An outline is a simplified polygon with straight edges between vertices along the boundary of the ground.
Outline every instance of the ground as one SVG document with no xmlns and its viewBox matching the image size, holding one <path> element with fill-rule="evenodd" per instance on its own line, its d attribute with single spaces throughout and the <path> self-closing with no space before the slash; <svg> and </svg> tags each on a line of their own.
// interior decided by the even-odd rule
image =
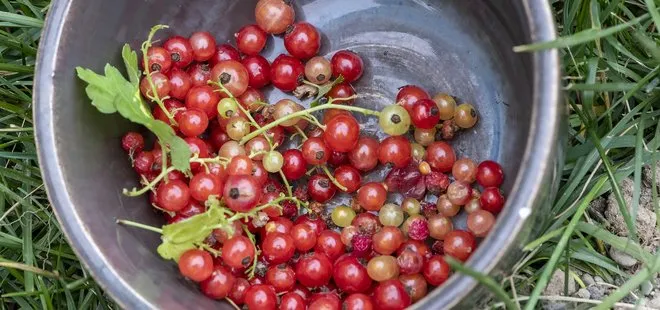
<svg viewBox="0 0 660 310">
<path fill-rule="evenodd" d="M 658 186 L 660 182 L 660 166 L 655 163 L 660 142 L 658 76 L 660 69 L 660 50 L 658 46 L 660 15 L 653 0 L 549 0 L 554 10 L 561 40 L 517 48 L 521 52 L 549 48 L 559 48 L 563 62 L 565 103 L 570 110 L 567 153 L 559 192 L 552 208 L 553 221 L 546 227 L 543 235 L 526 247 L 526 255 L 508 277 L 494 279 L 468 272 L 496 293 L 490 304 L 496 307 L 562 309 L 601 307 L 601 309 L 643 307 L 660 309 L 660 281 L 657 274 L 660 268 Z M 0 268 L 0 309 L 112 309 L 116 307 L 84 270 L 63 236 L 48 204 L 36 159 L 31 111 L 32 81 L 37 44 L 49 3 L 43 0 L 1 0 L 0 8 Z"/>
</svg>

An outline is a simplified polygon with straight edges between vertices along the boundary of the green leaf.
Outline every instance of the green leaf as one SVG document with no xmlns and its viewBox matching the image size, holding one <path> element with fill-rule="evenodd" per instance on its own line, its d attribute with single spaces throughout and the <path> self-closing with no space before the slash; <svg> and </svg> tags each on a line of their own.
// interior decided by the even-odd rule
<svg viewBox="0 0 660 310">
<path fill-rule="evenodd" d="M 122 51 L 122 58 L 123 58 L 127 73 L 132 84 L 139 87 L 140 77 L 140 72 L 138 68 L 137 53 L 131 49 L 129 44 L 124 44 Z"/>
<path fill-rule="evenodd" d="M 110 90 L 103 86 L 109 83 L 109 79 L 88 69 L 77 67 L 76 69 L 78 77 L 89 84 L 85 90 L 88 97 L 92 100 L 92 104 L 102 113 L 109 114 L 114 113 L 117 111 L 114 104 L 115 95 Z"/>
<path fill-rule="evenodd" d="M 109 64 L 104 67 L 104 76 L 87 69 L 78 67 L 77 71 L 79 78 L 88 83 L 86 92 L 92 103 L 100 112 L 108 114 L 118 112 L 125 118 L 133 122 L 144 126 L 154 133 L 163 145 L 169 146 L 173 165 L 177 169 L 183 172 L 189 171 L 190 163 L 191 152 L 186 142 L 175 134 L 172 128 L 162 121 L 154 119 L 150 110 L 140 96 L 139 83 L 139 73 L 137 65 L 137 55 L 128 45 L 124 45 L 122 55 L 130 81 L 125 78 L 117 68 Z"/>
<path fill-rule="evenodd" d="M 162 243 L 158 248 L 158 252 L 163 258 L 177 260 L 180 255 L 187 250 L 195 248 L 205 240 L 219 224 L 227 223 L 226 214 L 221 207 L 217 198 L 208 200 L 209 208 L 206 212 L 199 214 L 177 223 L 163 226 L 161 239 Z"/>
</svg>

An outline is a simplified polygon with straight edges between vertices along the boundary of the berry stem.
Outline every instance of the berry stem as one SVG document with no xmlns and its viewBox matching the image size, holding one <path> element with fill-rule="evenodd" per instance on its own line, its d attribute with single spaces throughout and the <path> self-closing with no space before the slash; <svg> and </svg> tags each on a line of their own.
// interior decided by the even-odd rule
<svg viewBox="0 0 660 310">
<path fill-rule="evenodd" d="M 116 223 L 122 225 L 138 228 L 150 231 L 161 234 L 163 233 L 163 230 L 159 228 L 131 221 L 125 220 L 116 220 Z"/>
<path fill-rule="evenodd" d="M 299 126 L 295 125 L 294 126 L 295 130 L 296 128 L 297 133 L 301 135 L 303 141 L 307 140 L 308 138 L 306 134 L 304 132 Z"/>
<path fill-rule="evenodd" d="M 254 234 L 250 232 L 246 225 L 245 227 L 244 225 L 244 230 L 246 234 L 251 241 L 255 248 L 255 254 L 252 265 L 247 269 L 245 273 L 248 274 L 248 279 L 250 279 L 254 278 L 256 267 L 258 261 L 258 257 L 260 253 L 260 251 L 257 247 L 256 239 Z"/>
<path fill-rule="evenodd" d="M 168 173 L 173 171 L 177 169 L 174 167 L 170 167 L 165 170 L 164 170 L 155 178 L 149 183 L 138 191 L 135 187 L 131 190 L 123 189 L 123 194 L 130 197 L 134 197 L 139 196 L 154 188 L 156 184 L 158 184 Z"/>
<path fill-rule="evenodd" d="M 337 187 L 344 192 L 347 191 L 347 188 L 339 183 L 330 172 L 326 165 L 322 165 L 321 167 L 322 169 L 335 186 Z"/>
<path fill-rule="evenodd" d="M 275 127 L 288 120 L 298 117 L 307 116 L 311 114 L 309 113 L 326 109 L 337 109 L 350 111 L 357 112 L 367 115 L 372 115 L 379 116 L 381 112 L 358 107 L 346 105 L 336 104 L 333 102 L 338 101 L 352 100 L 358 97 L 356 96 L 351 96 L 351 97 L 339 99 L 332 99 L 329 103 L 310 108 L 290 114 L 285 117 L 275 120 L 264 126 L 252 132 L 241 139 L 240 144 L 242 145 L 251 139 L 261 134 L 270 129 Z"/>
<path fill-rule="evenodd" d="M 288 194 L 291 198 L 293 195 L 292 189 L 290 186 L 288 180 L 281 169 L 280 169 L 279 173 L 282 179 L 285 184 L 285 186 L 287 189 Z"/>
<path fill-rule="evenodd" d="M 150 69 L 148 65 L 148 50 L 152 45 L 152 40 L 155 34 L 159 30 L 169 28 L 169 26 L 165 25 L 155 25 L 151 30 L 146 41 L 142 43 L 141 49 L 143 56 L 143 63 L 145 70 L 145 76 L 151 88 L 152 92 L 152 96 L 149 96 L 151 100 L 155 101 L 159 107 L 165 114 L 169 120 L 170 124 L 177 124 L 173 116 L 165 107 L 162 99 L 167 99 L 165 98 L 159 98 L 156 87 L 151 76 Z"/>
<path fill-rule="evenodd" d="M 230 299 L 232 298 L 224 297 L 225 301 L 226 301 L 233 306 L 233 308 L 237 310 L 241 310 L 241 308 L 237 306 L 235 302 L 232 300 Z"/>
</svg>

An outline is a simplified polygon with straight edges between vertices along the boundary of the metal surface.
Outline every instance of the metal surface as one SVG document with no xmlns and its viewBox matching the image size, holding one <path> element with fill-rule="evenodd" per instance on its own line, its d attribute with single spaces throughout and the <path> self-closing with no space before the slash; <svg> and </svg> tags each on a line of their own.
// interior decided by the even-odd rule
<svg viewBox="0 0 660 310">
<path fill-rule="evenodd" d="M 477 127 L 462 134 L 455 144 L 458 153 L 479 160 L 491 158 L 502 161 L 507 177 L 504 189 L 509 194 L 506 208 L 500 215 L 497 225 L 467 263 L 475 269 L 493 274 L 506 273 L 515 261 L 524 242 L 533 236 L 553 194 L 561 146 L 562 110 L 559 100 L 559 64 L 556 50 L 527 55 L 512 53 L 512 45 L 554 39 L 554 27 L 551 12 L 546 0 L 492 1 L 462 0 L 427 1 L 423 0 L 300 0 L 295 2 L 298 20 L 306 20 L 318 26 L 323 33 L 322 55 L 346 48 L 357 51 L 366 59 L 366 74 L 356 86 L 359 93 L 367 95 L 357 104 L 377 109 L 393 101 L 398 87 L 408 84 L 419 84 L 431 92 L 448 92 L 463 102 L 473 102 L 482 117 Z M 90 104 L 73 70 L 78 65 L 99 71 L 107 61 L 120 66 L 120 46 L 127 41 L 136 49 L 154 24 L 170 24 L 171 32 L 186 35 L 201 29 L 211 31 L 219 42 L 229 41 L 240 26 L 253 22 L 254 1 L 202 0 L 191 1 L 161 0 L 54 0 L 40 46 L 35 85 L 34 108 L 40 163 L 50 199 L 65 232 L 77 253 L 98 282 L 126 309 L 156 308 L 161 309 L 209 309 L 229 306 L 203 297 L 195 286 L 181 278 L 174 264 L 162 261 L 155 251 L 159 238 L 153 233 L 117 226 L 114 220 L 120 217 L 158 226 L 162 221 L 148 206 L 146 198 L 123 197 L 120 189 L 135 186 L 135 177 L 119 144 L 121 134 L 133 126 L 119 117 L 99 114 Z M 463 308 L 476 302 L 479 291 L 473 278 L 457 275 L 416 305 L 420 309 Z M 269 40 L 266 56 L 271 60 L 283 50 L 280 38 Z M 361 118 L 365 131 L 374 131 L 375 119 Z M 279 92 L 273 92 L 269 97 L 273 103 Z"/>
</svg>

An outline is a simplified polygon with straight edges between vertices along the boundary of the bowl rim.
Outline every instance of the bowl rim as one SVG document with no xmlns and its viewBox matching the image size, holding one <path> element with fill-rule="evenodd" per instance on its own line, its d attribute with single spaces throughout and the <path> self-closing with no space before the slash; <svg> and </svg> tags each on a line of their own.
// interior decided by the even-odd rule
<svg viewBox="0 0 660 310">
<path fill-rule="evenodd" d="M 33 115 L 36 129 L 35 137 L 40 168 L 48 197 L 64 234 L 82 263 L 102 288 L 123 308 L 157 308 L 140 295 L 111 268 L 106 264 L 106 260 L 89 236 L 77 212 L 70 207 L 73 203 L 65 188 L 64 179 L 57 156 L 52 156 L 58 148 L 54 131 L 53 111 L 54 79 L 53 73 L 58 59 L 58 49 L 68 11 L 73 0 L 53 0 L 46 20 L 38 50 L 34 82 Z M 556 154 L 560 148 L 558 144 L 562 121 L 562 109 L 560 103 L 560 64 L 558 50 L 552 49 L 533 53 L 533 105 L 529 136 L 517 177 L 503 213 L 493 229 L 507 236 L 517 236 L 526 224 L 533 207 L 542 203 L 544 184 L 555 168 Z M 453 275 L 441 288 L 433 291 L 420 302 L 416 303 L 412 308 L 433 307 L 437 309 L 455 307 L 477 288 L 478 282 L 467 275 Z M 551 8 L 546 0 L 522 0 L 531 38 L 535 42 L 556 40 L 555 24 Z M 470 259 L 465 264 L 484 273 L 491 273 L 510 249 L 515 246 L 515 238 L 506 237 L 496 241 L 488 237 L 473 257 L 485 256 L 492 259 Z"/>
</svg>

